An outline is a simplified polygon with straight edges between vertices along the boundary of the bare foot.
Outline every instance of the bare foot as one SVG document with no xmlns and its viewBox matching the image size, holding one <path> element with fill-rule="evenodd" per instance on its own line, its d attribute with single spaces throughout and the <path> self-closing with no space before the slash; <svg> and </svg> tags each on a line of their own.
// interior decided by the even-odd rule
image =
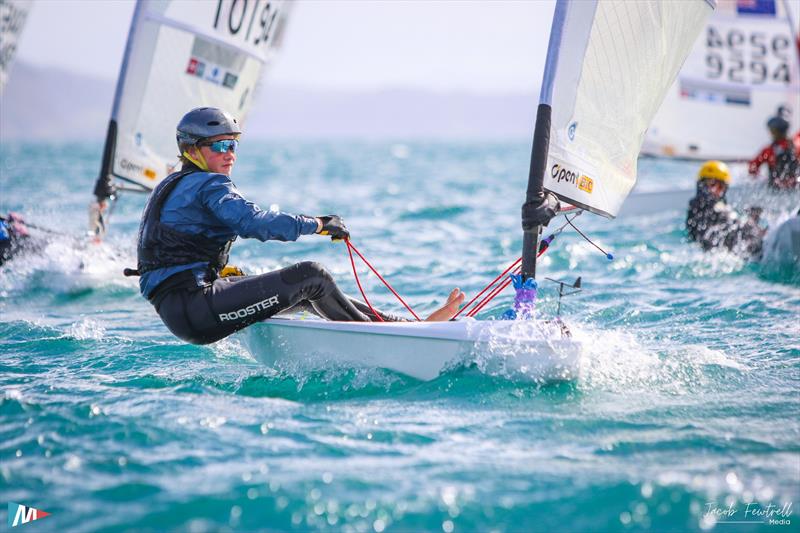
<svg viewBox="0 0 800 533">
<path fill-rule="evenodd" d="M 465 294 L 458 288 L 456 288 L 451 291 L 445 304 L 426 318 L 426 321 L 449 321 L 458 311 L 465 298 Z"/>
</svg>

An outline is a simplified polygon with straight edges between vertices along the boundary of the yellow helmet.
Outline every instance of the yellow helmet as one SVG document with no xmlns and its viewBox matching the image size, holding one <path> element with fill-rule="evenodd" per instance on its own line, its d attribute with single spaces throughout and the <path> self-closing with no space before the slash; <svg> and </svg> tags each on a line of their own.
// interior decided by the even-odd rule
<svg viewBox="0 0 800 533">
<path fill-rule="evenodd" d="M 697 178 L 698 180 L 707 179 L 713 179 L 721 181 L 728 185 L 730 184 L 731 176 L 728 166 L 723 161 L 712 160 L 704 163 L 699 170 Z"/>
</svg>

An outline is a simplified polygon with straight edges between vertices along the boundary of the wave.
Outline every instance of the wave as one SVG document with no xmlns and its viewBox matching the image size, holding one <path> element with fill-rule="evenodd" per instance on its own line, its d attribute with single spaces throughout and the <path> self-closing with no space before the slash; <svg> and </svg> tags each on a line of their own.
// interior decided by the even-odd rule
<svg viewBox="0 0 800 533">
<path fill-rule="evenodd" d="M 135 264 L 134 258 L 127 255 L 112 243 L 95 244 L 77 239 L 48 239 L 41 248 L 19 255 L 0 268 L 0 291 L 12 294 L 34 294 L 43 292 L 76 296 L 101 288 L 114 289 L 121 289 L 128 292 L 136 289 L 136 280 L 123 277 L 122 272 L 125 267 Z"/>
</svg>

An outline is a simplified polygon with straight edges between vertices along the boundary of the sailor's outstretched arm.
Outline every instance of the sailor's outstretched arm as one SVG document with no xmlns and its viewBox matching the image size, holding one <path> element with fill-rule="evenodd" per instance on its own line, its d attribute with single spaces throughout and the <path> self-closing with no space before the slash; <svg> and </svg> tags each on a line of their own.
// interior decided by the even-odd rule
<svg viewBox="0 0 800 533">
<path fill-rule="evenodd" d="M 759 169 L 764 163 L 768 163 L 772 149 L 771 145 L 762 150 L 757 156 L 748 163 L 748 172 L 750 176 L 755 176 L 759 173 Z"/>
<path fill-rule="evenodd" d="M 293 241 L 302 235 L 310 235 L 317 232 L 319 225 L 317 218 L 272 211 L 264 211 L 255 204 L 245 199 L 239 192 L 229 178 L 221 174 L 215 174 L 201 189 L 201 201 L 220 221 L 227 225 L 243 238 L 255 238 L 262 241 L 272 240 L 287 241 Z"/>
</svg>

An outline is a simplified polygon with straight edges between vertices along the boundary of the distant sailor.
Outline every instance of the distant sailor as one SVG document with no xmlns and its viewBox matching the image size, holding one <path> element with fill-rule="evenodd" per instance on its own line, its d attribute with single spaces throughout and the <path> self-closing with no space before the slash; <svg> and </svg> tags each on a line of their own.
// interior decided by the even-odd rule
<svg viewBox="0 0 800 533">
<path fill-rule="evenodd" d="M 789 122 L 784 116 L 781 109 L 776 116 L 769 119 L 767 124 L 772 140 L 771 144 L 763 149 L 754 159 L 749 162 L 749 173 L 753 178 L 757 175 L 761 166 L 766 163 L 768 167 L 768 186 L 775 190 L 792 190 L 800 187 L 800 145 L 788 138 Z"/>
<path fill-rule="evenodd" d="M 761 252 L 763 237 L 766 231 L 759 226 L 761 208 L 751 208 L 745 217 L 741 215 L 728 205 L 725 196 L 731 179 L 730 172 L 726 164 L 720 161 L 708 161 L 702 165 L 698 175 L 696 194 L 689 204 L 686 224 L 690 240 L 699 243 L 705 251 L 721 248 L 749 257 L 758 256 Z"/>
<path fill-rule="evenodd" d="M 217 341 L 247 326 L 281 312 L 307 310 L 329 320 L 350 321 L 378 320 L 366 304 L 348 297 L 340 290 L 327 270 L 316 262 L 303 262 L 262 275 L 246 276 L 237 268 L 227 264 L 230 246 L 237 237 L 294 242 L 301 235 L 322 234 L 337 239 L 350 238 L 343 220 L 337 215 L 313 217 L 264 210 L 243 198 L 229 177 L 234 166 L 241 130 L 238 120 L 223 110 L 207 107 L 193 109 L 184 116 L 177 127 L 177 141 L 183 165 L 181 170 L 165 178 L 153 191 L 144 210 L 138 236 L 138 272 L 127 272 L 140 275 L 140 289 L 173 334 L 189 343 L 204 344 Z M 455 288 L 445 304 L 427 320 L 448 320 L 455 314 L 465 295 Z M 377 311 L 384 320 L 395 321 L 401 319 Z"/>
<path fill-rule="evenodd" d="M 22 216 L 16 213 L 10 213 L 6 216 L 0 216 L 0 266 L 10 260 L 24 250 L 30 248 L 34 243 Z"/>
</svg>

